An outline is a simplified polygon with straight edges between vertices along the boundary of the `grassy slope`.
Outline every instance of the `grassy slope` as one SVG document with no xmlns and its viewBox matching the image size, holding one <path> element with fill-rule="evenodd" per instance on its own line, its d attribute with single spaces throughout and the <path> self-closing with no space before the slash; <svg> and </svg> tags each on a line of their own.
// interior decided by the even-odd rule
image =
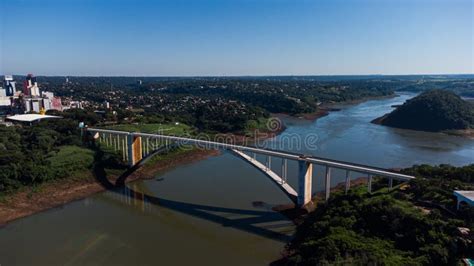
<svg viewBox="0 0 474 266">
<path fill-rule="evenodd" d="M 54 176 L 60 178 L 70 177 L 74 178 L 83 176 L 91 168 L 94 158 L 94 153 L 92 150 L 76 146 L 61 146 L 57 152 L 53 152 L 48 159 L 54 172 Z"/>
<path fill-rule="evenodd" d="M 169 135 L 183 135 L 191 132 L 191 128 L 184 124 L 177 124 L 179 125 L 173 124 L 118 124 L 120 125 L 115 125 L 107 127 L 107 129 L 111 129 L 116 130 L 133 132 L 154 133 Z"/>
</svg>

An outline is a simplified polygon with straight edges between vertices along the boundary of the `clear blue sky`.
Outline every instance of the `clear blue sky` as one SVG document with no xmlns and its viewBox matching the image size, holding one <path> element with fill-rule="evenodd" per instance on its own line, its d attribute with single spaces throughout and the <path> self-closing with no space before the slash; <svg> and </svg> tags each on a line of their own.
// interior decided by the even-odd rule
<svg viewBox="0 0 474 266">
<path fill-rule="evenodd" d="M 142 76 L 195 75 L 288 75 L 366 74 L 474 73 L 474 14 L 473 0 L 306 0 L 193 0 L 146 1 L 116 0 L 0 0 L 0 73 L 51 75 L 121 75 Z"/>
</svg>

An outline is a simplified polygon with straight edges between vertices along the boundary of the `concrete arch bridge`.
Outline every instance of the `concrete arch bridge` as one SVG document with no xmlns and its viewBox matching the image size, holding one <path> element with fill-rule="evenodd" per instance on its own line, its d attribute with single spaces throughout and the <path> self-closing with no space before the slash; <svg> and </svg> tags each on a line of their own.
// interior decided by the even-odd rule
<svg viewBox="0 0 474 266">
<path fill-rule="evenodd" d="M 85 128 L 94 138 L 97 141 L 115 149 L 121 153 L 123 160 L 133 167 L 143 159 L 154 155 L 156 150 L 172 144 L 194 145 L 208 149 L 220 149 L 232 151 L 235 155 L 251 165 L 264 174 L 288 196 L 297 206 L 302 207 L 311 201 L 312 194 L 313 166 L 317 165 L 325 167 L 325 197 L 326 201 L 330 197 L 331 174 L 333 169 L 345 170 L 345 187 L 346 193 L 350 186 L 351 173 L 354 172 L 365 174 L 368 178 L 368 191 L 371 192 L 373 175 L 387 179 L 389 188 L 393 187 L 393 180 L 404 181 L 409 181 L 415 177 L 380 168 L 310 156 L 275 150 L 210 141 L 176 136 L 111 130 L 91 128 Z M 297 187 L 293 188 L 287 181 L 288 171 L 288 160 L 296 161 L 298 165 L 297 182 Z M 278 170 L 274 170 L 276 168 L 272 163 L 272 158 L 281 158 L 281 163 Z M 267 159 L 261 163 L 257 158 L 257 154 L 262 155 Z"/>
</svg>

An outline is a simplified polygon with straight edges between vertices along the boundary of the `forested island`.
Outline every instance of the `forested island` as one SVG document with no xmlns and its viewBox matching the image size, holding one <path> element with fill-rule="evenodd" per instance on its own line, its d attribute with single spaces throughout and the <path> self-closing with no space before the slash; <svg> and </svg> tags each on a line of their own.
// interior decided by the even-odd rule
<svg viewBox="0 0 474 266">
<path fill-rule="evenodd" d="M 457 95 L 450 91 L 442 90 L 428 90 L 413 98 L 407 101 L 402 105 L 398 107 L 392 112 L 373 121 L 387 126 L 400 128 L 435 132 L 447 130 L 465 130 L 474 128 L 474 105 L 462 99 Z"/>
</svg>

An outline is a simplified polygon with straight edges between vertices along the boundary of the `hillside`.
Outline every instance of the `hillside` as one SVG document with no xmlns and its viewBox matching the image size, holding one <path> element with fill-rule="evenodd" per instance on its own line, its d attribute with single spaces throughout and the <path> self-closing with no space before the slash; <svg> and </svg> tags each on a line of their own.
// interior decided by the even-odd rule
<svg viewBox="0 0 474 266">
<path fill-rule="evenodd" d="M 386 180 L 379 179 L 373 184 L 378 188 L 369 194 L 364 186 L 353 187 L 346 196 L 342 191 L 334 193 L 328 203 L 320 203 L 315 211 L 309 214 L 297 228 L 295 236 L 287 247 L 288 257 L 274 263 L 274 265 L 458 265 L 461 258 L 474 256 L 473 234 L 462 234 L 457 227 L 465 227 L 474 230 L 474 207 L 466 206 L 456 211 L 456 201 L 452 196 L 453 189 L 468 190 L 474 189 L 471 178 L 474 169 L 474 165 L 455 167 L 448 165 L 433 166 L 423 165 L 416 166 L 402 170 L 403 173 L 415 175 L 417 178 L 390 192 L 386 190 Z"/>
<path fill-rule="evenodd" d="M 388 126 L 409 129 L 427 131 L 459 130 L 470 129 L 474 128 L 474 105 L 463 100 L 458 96 L 452 92 L 444 90 L 429 90 L 409 100 L 392 112 L 380 118 L 375 119 L 373 122 Z"/>
</svg>

